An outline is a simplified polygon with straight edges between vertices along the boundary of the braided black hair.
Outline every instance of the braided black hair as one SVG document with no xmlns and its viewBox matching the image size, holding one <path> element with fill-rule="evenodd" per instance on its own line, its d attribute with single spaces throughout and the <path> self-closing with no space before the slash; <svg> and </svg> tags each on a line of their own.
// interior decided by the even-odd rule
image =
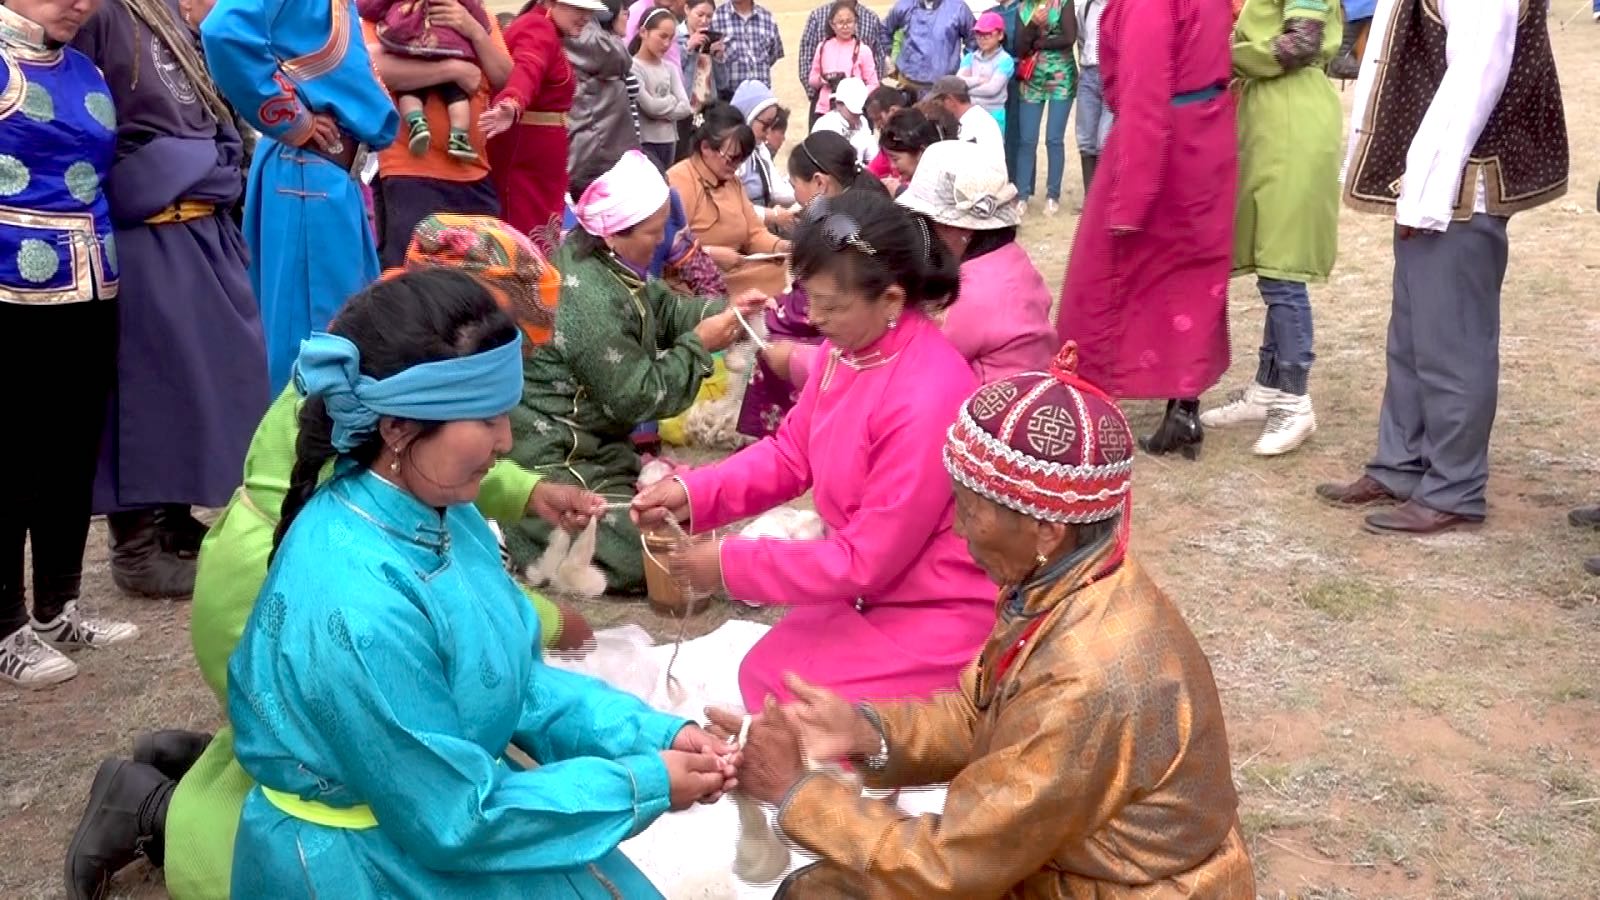
<svg viewBox="0 0 1600 900">
<path fill-rule="evenodd" d="M 360 372 L 380 380 L 418 364 L 470 355 L 498 347 L 515 340 L 517 331 L 483 283 L 463 272 L 440 268 L 404 273 L 392 279 L 376 283 L 350 298 L 328 330 L 353 342 L 360 351 Z M 325 466 L 338 455 L 332 444 L 332 422 L 320 398 L 308 398 L 299 409 L 295 461 L 273 540 L 273 555 L 297 516 L 317 489 Z M 383 449 L 383 438 L 376 431 L 346 455 L 364 468 L 371 466 Z M 420 438 L 434 432 L 444 423 L 423 421 Z"/>
</svg>

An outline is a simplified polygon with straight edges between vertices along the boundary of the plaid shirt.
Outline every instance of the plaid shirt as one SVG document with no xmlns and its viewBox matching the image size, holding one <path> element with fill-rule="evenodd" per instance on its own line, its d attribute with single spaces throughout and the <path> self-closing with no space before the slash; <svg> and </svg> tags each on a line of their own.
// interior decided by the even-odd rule
<svg viewBox="0 0 1600 900">
<path fill-rule="evenodd" d="M 802 36 L 798 64 L 799 79 L 809 98 L 814 102 L 818 92 L 809 86 L 809 76 L 811 65 L 821 44 L 830 37 L 829 17 L 834 5 L 830 2 L 814 9 L 808 16 Z M 888 34 L 879 16 L 862 3 L 858 2 L 855 9 L 857 16 L 856 37 L 873 50 L 876 69 L 881 79 L 886 72 L 885 61 L 890 54 L 891 46 Z"/>
<path fill-rule="evenodd" d="M 749 18 L 741 16 L 730 1 L 717 6 L 712 16 L 710 29 L 723 33 L 726 42 L 724 58 L 717 61 L 715 71 L 717 86 L 720 91 L 731 93 L 744 81 L 754 80 L 771 87 L 771 67 L 785 55 L 782 40 L 775 18 L 766 8 L 755 4 Z"/>
</svg>

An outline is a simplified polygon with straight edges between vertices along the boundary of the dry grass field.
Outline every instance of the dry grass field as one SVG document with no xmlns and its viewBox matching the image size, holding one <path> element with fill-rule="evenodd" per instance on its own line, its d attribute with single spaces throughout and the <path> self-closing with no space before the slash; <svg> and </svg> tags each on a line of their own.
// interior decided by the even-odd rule
<svg viewBox="0 0 1600 900">
<path fill-rule="evenodd" d="M 1183 608 L 1209 654 L 1226 704 L 1243 819 L 1265 898 L 1572 898 L 1600 896 L 1600 583 L 1582 573 L 1582 557 L 1600 551 L 1600 534 L 1574 532 L 1564 521 L 1568 507 L 1600 496 L 1600 449 L 1589 444 L 1600 418 L 1600 372 L 1593 349 L 1600 338 L 1600 219 L 1593 207 L 1600 162 L 1600 28 L 1585 14 L 1561 28 L 1577 5 L 1565 0 L 1552 26 L 1566 97 L 1573 155 L 1572 192 L 1563 201 L 1515 219 L 1504 307 L 1501 402 L 1494 438 L 1489 522 L 1477 532 L 1416 540 L 1366 536 L 1356 515 L 1322 506 L 1311 494 L 1316 482 L 1353 476 L 1371 449 L 1381 388 L 1391 266 L 1390 229 L 1382 219 L 1344 213 L 1340 264 L 1330 284 L 1315 288 L 1319 356 L 1312 387 L 1322 429 L 1300 453 L 1267 462 L 1249 456 L 1253 434 L 1213 432 L 1196 463 L 1138 458 L 1134 548 Z M 0 837 L 8 848 L 0 872 L 2 900 L 59 897 L 61 856 L 99 758 L 128 751 L 134 733 L 156 727 L 213 728 L 218 714 L 191 661 L 186 606 L 132 602 L 111 587 L 100 525 L 91 535 L 86 604 L 139 623 L 144 635 L 130 646 L 85 657 L 82 676 L 55 690 L 26 694 L 0 687 Z M 1253 284 L 1240 281 L 1231 302 L 1235 357 L 1230 384 L 1253 374 L 1263 312 Z M 1064 210 L 1060 218 L 1030 217 L 1022 236 L 1048 281 L 1059 281 L 1076 223 Z M 660 637 L 671 630 L 640 601 L 607 599 L 585 607 L 598 625 L 640 621 Z M 118 883 L 118 897 L 163 898 L 159 873 L 133 869 Z M 780 0 L 775 8 L 793 53 L 808 3 Z M 792 58 L 775 73 L 786 101 L 800 97 Z M 1154 426 L 1159 408 L 1136 403 L 1128 410 L 1141 434 Z M 698 634 L 739 613 L 720 605 L 691 624 Z M 1068 209 L 1080 192 L 1069 136 Z"/>
</svg>

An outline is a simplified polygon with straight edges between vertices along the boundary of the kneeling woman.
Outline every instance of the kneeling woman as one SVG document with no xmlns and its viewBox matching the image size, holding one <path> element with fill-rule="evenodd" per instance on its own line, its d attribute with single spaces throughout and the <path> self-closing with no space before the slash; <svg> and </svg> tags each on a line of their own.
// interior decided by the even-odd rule
<svg viewBox="0 0 1600 900">
<path fill-rule="evenodd" d="M 956 489 L 956 527 L 1001 593 L 995 630 L 962 677 L 960 690 L 928 701 L 853 704 L 829 691 L 794 682 L 798 702 L 756 721 L 749 734 L 739 788 L 754 798 L 780 805 L 775 823 L 786 836 L 823 860 L 793 874 L 778 893 L 792 900 L 845 897 L 1196 898 L 1247 900 L 1255 896 L 1251 859 L 1240 834 L 1223 712 L 1208 661 L 1177 608 L 1128 554 L 1126 517 L 1134 439 L 1116 403 L 1074 374 L 1075 349 L 1066 350 L 1052 373 L 1024 373 L 982 388 L 965 407 L 942 449 Z M 812 760 L 850 759 L 872 787 L 895 788 L 950 781 L 942 815 L 914 819 L 823 774 L 807 775 L 800 763 L 802 743 Z M 718 727 L 738 729 L 738 717 L 712 715 Z"/>
<path fill-rule="evenodd" d="M 626 896 L 660 896 L 616 848 L 666 810 L 717 796 L 737 760 L 717 756 L 705 732 L 593 680 L 547 667 L 531 650 L 539 640 L 538 620 L 500 563 L 496 540 L 472 501 L 496 457 L 511 448 L 508 414 L 523 392 L 520 335 L 480 282 L 456 272 L 423 272 L 383 282 L 351 300 L 327 334 L 315 333 L 303 344 L 295 381 L 305 395 L 296 460 L 267 582 L 229 666 L 229 707 L 240 765 L 257 783 L 241 813 L 231 885 L 234 897 L 475 898 Z M 512 743 L 539 765 L 523 771 L 499 758 Z M 318 488 L 320 472 L 332 461 L 336 474 Z"/>
<path fill-rule="evenodd" d="M 234 844 L 241 809 L 254 784 L 235 759 L 233 730 L 225 722 L 215 737 L 171 729 L 137 737 L 131 759 L 107 759 L 96 774 L 87 807 L 68 850 L 68 900 L 101 900 L 111 876 L 141 855 L 164 870 L 165 887 L 172 900 L 227 900 Z M 201 676 L 227 714 L 227 666 L 259 596 L 293 468 L 303 399 L 291 384 L 272 405 L 260 423 L 249 446 L 241 486 L 206 535 L 200 552 L 190 625 L 195 657 Z M 559 279 L 529 240 L 501 221 L 487 217 L 443 215 L 430 217 L 419 224 L 406 255 L 407 271 L 447 267 L 479 278 L 521 329 L 525 353 L 550 339 Z M 503 523 L 536 514 L 571 529 L 582 528 L 604 502 L 573 487 L 542 480 L 503 459 L 484 478 L 475 502 L 482 514 Z M 530 593 L 540 624 L 541 644 L 554 651 L 579 651 L 593 635 L 582 616 Z"/>
<path fill-rule="evenodd" d="M 702 533 L 770 509 L 810 491 L 829 532 L 822 540 L 802 541 L 733 538 L 697 545 L 672 564 L 700 590 L 723 588 L 739 602 L 794 607 L 749 653 L 740 667 L 740 686 L 747 708 L 758 708 L 767 693 L 786 694 L 780 675 L 791 669 L 852 699 L 925 696 L 955 686 L 958 673 L 976 652 L 995 619 L 992 588 L 952 529 L 953 496 L 939 458 L 943 436 L 976 383 L 968 364 L 927 316 L 955 299 L 958 275 L 957 263 L 920 220 L 881 194 L 853 190 L 831 201 L 821 216 L 800 229 L 793 269 L 810 297 L 809 318 L 824 336 L 826 357 L 777 433 L 723 462 L 653 486 L 635 500 L 635 514 L 646 526 L 673 516 Z"/>
<path fill-rule="evenodd" d="M 676 295 L 661 279 L 646 274 L 663 239 L 670 193 L 658 169 L 639 151 L 629 151 L 609 171 L 587 183 L 574 181 L 576 226 L 553 261 L 563 280 L 554 341 L 534 352 L 526 364 L 526 389 L 520 406 L 511 413 L 515 437 L 514 459 L 528 469 L 560 482 L 576 484 L 621 504 L 632 498 L 642 461 L 629 436 L 639 423 L 676 416 L 688 408 L 714 367 L 711 354 L 726 348 L 741 334 L 737 319 L 725 301 Z M 609 590 L 627 592 L 643 588 L 642 542 L 627 515 L 607 514 L 599 529 L 595 560 L 607 576 Z M 549 539 L 551 525 L 526 519 L 509 530 L 508 542 L 513 558 L 522 565 L 536 557 Z M 748 296 L 734 300 L 755 316 L 765 307 L 764 297 Z"/>
</svg>

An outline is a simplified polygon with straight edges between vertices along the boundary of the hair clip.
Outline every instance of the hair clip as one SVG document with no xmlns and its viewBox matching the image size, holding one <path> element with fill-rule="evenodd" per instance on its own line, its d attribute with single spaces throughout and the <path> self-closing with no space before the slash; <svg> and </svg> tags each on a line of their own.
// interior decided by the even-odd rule
<svg viewBox="0 0 1600 900">
<path fill-rule="evenodd" d="M 869 256 L 875 256 L 878 251 L 863 239 L 858 224 L 849 216 L 842 213 L 828 214 L 819 224 L 824 236 L 834 249 L 842 249 L 847 246 Z"/>
</svg>

